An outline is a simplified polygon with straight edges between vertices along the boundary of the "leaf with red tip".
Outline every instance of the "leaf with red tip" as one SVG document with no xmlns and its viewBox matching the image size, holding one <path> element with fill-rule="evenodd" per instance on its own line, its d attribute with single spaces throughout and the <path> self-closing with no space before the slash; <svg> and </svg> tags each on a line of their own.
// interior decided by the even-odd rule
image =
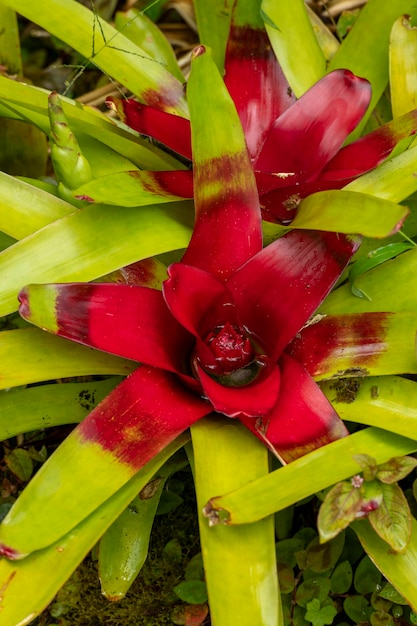
<svg viewBox="0 0 417 626">
<path fill-rule="evenodd" d="M 150 171 L 134 170 L 113 173 L 90 181 L 73 190 L 74 197 L 78 199 L 87 199 L 91 202 L 127 207 L 146 206 L 179 200 L 183 198 L 193 198 L 193 178 L 191 170 L 163 171 L 154 172 Z"/>
<path fill-rule="evenodd" d="M 21 303 L 20 314 L 28 321 L 44 329 L 71 340 L 120 356 L 172 371 L 183 372 L 186 366 L 183 361 L 190 351 L 192 338 L 177 322 L 169 311 L 164 301 L 161 291 L 144 287 L 105 283 L 76 283 L 70 284 L 31 285 L 22 290 L 19 297 Z"/>
<path fill-rule="evenodd" d="M 323 300 L 344 269 L 359 243 L 344 236 L 305 231 L 292 231 L 266 247 L 235 273 L 226 284 L 232 293 L 241 316 L 241 322 L 246 326 L 268 346 L 268 355 L 278 358 L 288 343 L 307 321 Z"/>
<path fill-rule="evenodd" d="M 193 423 L 211 411 L 211 406 L 199 397 L 186 389 L 173 374 L 143 366 L 128 377 L 109 395 L 90 414 L 68 437 L 42 467 L 23 492 L 2 523 L 0 530 L 0 541 L 3 554 L 13 551 L 15 557 L 24 555 L 52 544 L 85 518 L 119 489 L 140 469 L 160 451 Z"/>
<path fill-rule="evenodd" d="M 255 169 L 272 173 L 291 176 L 291 183 L 307 182 L 316 178 L 331 158 L 338 152 L 349 133 L 355 128 L 367 109 L 371 95 L 370 84 L 346 70 L 339 70 L 329 74 L 320 80 L 278 119 L 271 129 L 255 163 Z"/>
<path fill-rule="evenodd" d="M 258 195 L 252 167 L 246 147 L 244 136 L 236 110 L 209 52 L 202 45 L 196 51 L 187 90 L 190 109 L 194 166 L 194 192 L 196 211 L 196 222 L 192 238 L 184 257 L 184 263 L 201 268 L 224 279 L 262 248 L 261 222 Z M 228 132 L 218 131 L 226 127 Z"/>
<path fill-rule="evenodd" d="M 191 149 L 191 134 L 189 121 L 183 118 L 140 103 L 132 99 L 122 99 L 110 97 L 107 102 L 115 109 L 123 122 L 133 129 L 140 133 L 160 142 L 171 150 L 191 160 L 192 156 Z"/>
<path fill-rule="evenodd" d="M 300 364 L 285 353 L 280 360 L 281 380 L 280 391 L 276 405 L 269 413 L 255 421 L 248 418 L 241 419 L 261 440 L 267 441 L 277 452 L 280 458 L 287 463 L 316 449 L 347 435 L 347 430 L 330 403 L 316 384 Z"/>
<path fill-rule="evenodd" d="M 322 180 L 345 180 L 345 185 L 358 176 L 378 166 L 391 152 L 400 140 L 417 132 L 417 109 L 399 117 L 357 140 L 344 148 L 328 162 L 320 176 Z"/>
<path fill-rule="evenodd" d="M 417 373 L 417 363 L 415 355 L 415 339 L 417 327 L 417 315 L 412 313 L 365 313 L 328 316 L 323 318 L 302 330 L 289 346 L 289 353 L 306 368 L 309 373 L 317 380 L 336 377 Z"/>
<path fill-rule="evenodd" d="M 167 267 L 160 261 L 154 257 L 150 257 L 126 266 L 116 271 L 109 275 L 111 282 L 137 286 L 148 287 L 155 289 L 161 289 L 163 281 L 167 280 Z"/>
<path fill-rule="evenodd" d="M 252 158 L 256 157 L 272 124 L 295 100 L 288 83 L 276 58 L 260 17 L 259 8 L 256 3 L 241 3 L 235 5 L 226 53 L 225 66 L 225 83 L 235 103 L 245 134 L 249 152 Z M 246 14 L 250 9 L 255 10 L 255 16 Z"/>
</svg>

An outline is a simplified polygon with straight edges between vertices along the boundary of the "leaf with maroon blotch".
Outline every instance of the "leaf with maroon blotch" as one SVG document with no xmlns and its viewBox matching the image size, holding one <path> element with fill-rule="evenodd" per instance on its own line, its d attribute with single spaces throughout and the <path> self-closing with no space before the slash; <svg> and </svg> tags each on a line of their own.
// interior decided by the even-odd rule
<svg viewBox="0 0 417 626">
<path fill-rule="evenodd" d="M 386 541 L 395 552 L 405 552 L 411 535 L 411 514 L 408 503 L 401 489 L 396 483 L 392 484 L 386 484 L 381 482 L 379 483 L 383 498 L 379 506 L 367 516 L 376 533 L 385 541 Z"/>
<path fill-rule="evenodd" d="M 376 478 L 386 484 L 391 484 L 403 479 L 404 478 L 417 467 L 417 459 L 409 456 L 405 456 L 403 457 L 395 457 L 377 467 Z"/>
<path fill-rule="evenodd" d="M 76 199 L 97 203 L 126 207 L 146 206 L 171 202 L 184 198 L 193 198 L 193 181 L 192 172 L 188 170 L 168 171 L 147 171 L 133 170 L 114 173 L 94 179 L 80 186 L 72 192 Z"/>
<path fill-rule="evenodd" d="M 413 373 L 417 373 L 417 362 L 415 356 L 415 337 L 417 326 L 417 315 L 413 313 L 379 313 L 375 312 L 332 316 L 319 315 L 303 328 L 288 347 L 288 352 L 303 365 L 316 381 L 334 377 L 343 377 Z"/>
<path fill-rule="evenodd" d="M 355 519 L 362 506 L 362 495 L 360 489 L 356 488 L 349 482 L 344 481 L 337 484 L 328 491 L 323 502 L 320 507 L 317 524 L 321 542 L 327 541 L 338 535 L 344 529 Z"/>
<path fill-rule="evenodd" d="M 17 559 L 51 544 L 64 535 L 97 508 L 128 481 L 143 466 L 194 422 L 210 412 L 212 406 L 189 390 L 172 374 L 153 368 L 141 366 L 112 391 L 69 435 L 33 478 L 3 521 L 0 530 L 0 553 L 10 558 Z"/>
<path fill-rule="evenodd" d="M 236 109 L 209 51 L 200 46 L 195 49 L 187 91 L 189 103 L 192 133 L 194 188 L 196 219 L 193 235 L 183 259 L 184 263 L 205 270 L 224 280 L 262 248 L 261 218 L 257 188 L 252 166 L 247 150 L 244 135 Z M 227 133 L 213 132 L 213 129 L 227 127 Z"/>
</svg>

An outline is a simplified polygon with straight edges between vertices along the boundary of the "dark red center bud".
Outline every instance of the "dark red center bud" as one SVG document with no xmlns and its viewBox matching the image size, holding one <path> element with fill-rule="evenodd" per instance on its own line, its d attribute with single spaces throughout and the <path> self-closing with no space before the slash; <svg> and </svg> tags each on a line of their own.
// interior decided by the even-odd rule
<svg viewBox="0 0 417 626">
<path fill-rule="evenodd" d="M 204 342 L 209 349 L 210 356 L 200 354 L 198 357 L 200 364 L 208 373 L 216 377 L 224 377 L 251 364 L 256 357 L 251 341 L 243 328 L 227 323 L 225 325 L 217 327 L 206 336 Z"/>
</svg>

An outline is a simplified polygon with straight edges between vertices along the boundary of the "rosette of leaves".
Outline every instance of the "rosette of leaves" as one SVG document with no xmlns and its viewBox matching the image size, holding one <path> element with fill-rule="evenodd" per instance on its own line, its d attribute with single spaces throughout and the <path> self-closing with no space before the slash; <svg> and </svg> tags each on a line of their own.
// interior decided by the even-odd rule
<svg viewBox="0 0 417 626">
<path fill-rule="evenodd" d="M 3 251 L 0 257 L 0 311 L 3 316 L 16 311 L 18 290 L 28 283 L 90 281 L 116 273 L 109 279 L 126 281 L 126 268 L 144 259 L 185 248 L 190 240 L 194 216 L 192 203 L 155 186 L 155 172 L 184 172 L 191 165 L 159 141 L 152 141 L 92 109 L 65 98 L 50 97 L 43 91 L 1 76 L 0 83 L 0 114 L 6 118 L 30 121 L 50 137 L 58 186 L 1 175 Z M 201 421 L 193 429 L 193 452 L 199 508 L 218 493 L 244 490 L 214 502 L 205 510 L 210 516 L 215 506 L 231 511 L 229 522 L 253 521 L 354 474 L 352 455 L 371 449 L 378 465 L 417 448 L 403 397 L 414 398 L 414 381 L 391 377 L 406 372 L 415 373 L 414 344 L 416 302 L 409 286 L 415 255 L 413 249 L 356 279 L 371 301 L 354 297 L 348 285 L 335 290 L 322 305 L 318 322 L 326 339 L 317 353 L 317 332 L 304 334 L 306 344 L 293 346 L 293 355 L 312 356 L 310 374 L 320 382 L 324 363 L 327 376 L 341 377 L 371 374 L 379 397 L 364 397 L 369 380 L 347 398 L 324 382 L 323 389 L 343 417 L 371 427 L 335 442 L 269 474 L 267 450 L 244 431 L 227 422 Z M 247 29 L 266 30 L 292 92 L 299 98 L 328 72 L 342 68 L 368 80 L 372 86 L 372 102 L 356 132 L 358 137 L 382 95 L 388 80 L 388 36 L 395 21 L 413 10 L 412 2 L 383 3 L 370 0 L 340 48 L 332 39 L 333 58 L 327 59 L 301 2 L 264 3 L 250 2 L 250 12 L 236 10 L 235 17 Z M 97 382 L 21 388 L 31 383 L 89 375 L 127 375 L 135 366 L 134 362 L 72 344 L 27 327 L 2 332 L 3 388 L 22 387 L 4 395 L 4 438 L 46 425 L 80 421 L 87 412 L 80 409 L 80 394 L 101 397 Z M 153 48 L 130 41 L 125 25 L 120 32 L 77 3 L 48 0 L 39 7 L 25 0 L 9 0 L 1 2 L 66 41 L 125 87 L 141 102 L 188 119 L 188 107 L 183 87 L 185 81 L 161 38 L 149 24 Z M 281 624 L 275 568 L 272 517 L 246 526 L 209 528 L 201 515 L 201 540 L 213 623 Z M 6 624 L 28 623 L 40 612 L 94 543 L 156 474 L 167 459 L 185 443 L 186 437 L 176 440 L 98 507 L 96 512 L 70 529 L 58 542 L 35 551 L 20 562 L 1 561 L 2 617 Z M 375 170 L 349 183 L 347 190 L 307 202 L 312 228 L 332 230 L 329 216 L 337 216 L 337 231 L 389 236 L 408 211 L 397 205 L 416 191 L 415 148 L 407 138 L 412 129 L 396 134 L 402 123 L 390 125 L 387 156 L 397 140 L 403 138 L 394 156 Z M 231 16 L 222 3 L 195 2 L 202 44 L 211 46 L 218 66 L 222 71 Z M 102 202 L 91 203 L 89 194 L 80 198 L 79 187 L 120 174 L 134 181 L 135 204 L 117 203 L 110 187 Z M 396 587 L 404 585 L 406 599 L 413 605 L 416 598 L 408 583 L 412 567 L 396 567 L 366 527 L 359 532 L 366 548 Z M 391 85 L 402 106 L 394 112 L 396 118 L 414 108 L 410 91 L 395 88 L 399 49 L 393 40 L 391 51 Z M 368 336 L 357 315 L 363 312 L 374 313 L 379 335 Z M 165 270 L 159 258 L 139 267 L 159 283 Z M 31 524 L 30 532 L 35 546 L 38 530 L 44 537 L 62 517 L 58 512 L 45 529 Z M 396 389 L 395 420 L 379 404 Z M 264 226 L 266 242 L 282 236 L 283 228 Z M 344 352 L 336 354 L 333 338 L 341 334 L 346 344 Z M 255 480 L 267 474 L 262 480 L 279 482 L 269 493 Z M 43 504 L 35 499 L 24 515 L 29 519 Z M 417 232 L 412 219 L 405 225 L 407 236 L 413 237 Z M 78 485 L 86 470 L 80 453 Z M 413 559 L 414 537 L 412 532 L 407 554 Z M 345 358 L 346 351 L 357 349 L 353 359 Z M 359 255 L 375 245 L 366 241 Z M 308 222 L 299 217 L 299 228 L 308 228 Z M 376 350 L 380 344 L 389 344 L 389 349 Z M 409 28 L 400 22 L 400 35 Z M 225 578 L 229 596 L 223 595 Z M 330 37 L 320 25 L 319 34 Z M 219 567 L 225 577 L 218 580 Z"/>
</svg>

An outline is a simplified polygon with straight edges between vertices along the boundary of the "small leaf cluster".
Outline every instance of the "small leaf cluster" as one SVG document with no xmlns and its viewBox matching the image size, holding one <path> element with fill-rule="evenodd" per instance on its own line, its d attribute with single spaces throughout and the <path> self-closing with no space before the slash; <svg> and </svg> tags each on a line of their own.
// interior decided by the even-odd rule
<svg viewBox="0 0 417 626">
<path fill-rule="evenodd" d="M 407 476 L 417 465 L 417 459 L 408 456 L 404 457 L 396 457 L 378 466 L 375 460 L 367 454 L 359 454 L 354 457 L 362 471 L 350 480 L 338 483 L 328 491 L 320 508 L 318 519 L 318 528 L 321 542 L 325 542 L 335 537 L 353 521 L 367 518 L 378 535 L 396 552 L 405 552 L 410 538 L 412 517 L 407 500 L 398 482 Z"/>
<path fill-rule="evenodd" d="M 354 532 L 350 528 L 341 531 L 332 539 L 325 543 L 320 543 L 320 538 L 312 528 L 303 528 L 289 538 L 281 540 L 276 545 L 279 579 L 281 591 L 285 626 L 305 626 L 309 624 L 316 626 L 323 626 L 335 623 L 344 626 L 354 623 L 363 626 L 385 626 L 413 623 L 413 614 L 402 597 L 390 584 L 385 581 L 379 571 L 365 553 Z"/>
</svg>

